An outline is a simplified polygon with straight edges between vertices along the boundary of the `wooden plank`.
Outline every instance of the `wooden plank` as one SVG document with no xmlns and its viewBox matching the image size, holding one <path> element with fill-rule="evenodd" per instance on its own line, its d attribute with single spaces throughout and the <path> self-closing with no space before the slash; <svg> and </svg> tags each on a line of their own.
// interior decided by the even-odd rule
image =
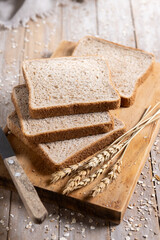
<svg viewBox="0 0 160 240">
<path fill-rule="evenodd" d="M 24 45 L 24 52 L 23 59 L 29 59 L 46 57 L 50 57 L 50 56 L 53 52 L 59 43 L 61 39 L 61 35 L 62 35 L 60 27 L 61 23 L 61 10 L 58 6 L 55 0 L 54 5 L 56 5 L 52 8 L 54 9 L 52 16 L 49 17 L 45 19 L 38 18 L 36 23 L 32 21 L 29 21 L 25 34 Z M 23 82 L 23 80 L 20 81 Z"/>
<path fill-rule="evenodd" d="M 97 34 L 97 28 L 96 13 L 96 9 L 95 0 L 86 0 L 88 1 L 84 1 L 81 3 L 77 1 L 73 1 L 69 3 L 66 3 L 63 7 L 63 17 L 62 28 L 63 32 L 62 35 L 62 39 L 68 40 L 77 41 L 86 35 L 93 35 Z"/>
<path fill-rule="evenodd" d="M 133 30 L 132 18 L 130 10 L 130 6 L 129 1 L 123 0 L 118 1 L 116 0 L 108 1 L 98 0 L 97 3 L 98 26 L 98 33 L 100 37 L 118 43 L 133 47 L 135 46 L 135 42 Z"/>
<path fill-rule="evenodd" d="M 21 52 L 23 45 L 24 32 L 24 28 L 20 26 L 19 30 L 16 30 L 12 31 L 6 30 L 5 42 L 4 49 L 2 50 L 7 49 L 4 51 L 2 68 L 0 73 L 3 86 L 4 86 L 1 91 L 2 101 L 2 103 L 0 107 L 1 125 L 3 127 L 5 126 L 6 122 L 7 115 L 12 111 L 13 111 L 13 105 L 11 102 L 11 97 L 10 95 L 13 87 L 18 84 L 19 80 L 19 68 L 21 56 Z"/>
<path fill-rule="evenodd" d="M 24 231 L 23 239 L 27 239 L 30 237 L 36 239 L 38 235 L 39 238 L 43 237 L 47 239 L 48 238 L 58 238 L 58 211 L 57 207 L 53 217 L 52 216 L 53 208 L 53 204 L 46 204 L 47 210 L 49 210 L 49 216 L 41 226 L 33 224 L 30 219 L 26 216 L 26 212 L 24 206 L 20 202 L 19 198 L 17 194 L 13 194 L 13 196 L 11 208 L 11 212 L 14 217 L 10 219 L 12 226 L 13 226 L 9 233 L 9 237 L 13 239 L 21 239 L 22 232 Z M 29 21 L 25 29 L 24 46 L 23 53 L 21 57 L 21 61 L 24 59 L 37 58 L 45 56 L 45 57 L 52 53 L 54 44 L 58 39 L 54 40 L 55 36 L 57 36 L 57 32 L 50 32 L 50 29 L 54 27 L 51 21 L 52 17 L 44 19 L 37 19 L 37 22 Z M 21 65 L 20 67 L 20 73 L 21 77 L 20 80 L 20 84 L 24 82 L 22 74 Z M 51 53 L 48 48 L 52 46 Z M 21 206 L 21 208 L 18 207 L 19 203 Z M 17 220 L 21 219 L 20 222 Z M 27 222 L 25 221 L 27 217 Z M 27 224 L 29 222 L 32 224 Z M 20 223 L 23 221 L 23 224 Z"/>
<path fill-rule="evenodd" d="M 24 29 L 20 27 L 19 31 L 15 30 L 13 31 L 5 30 L 1 30 L 0 35 L 1 40 L 0 43 L 0 63 L 1 61 L 0 70 L 0 81 L 1 87 L 0 85 L 1 90 L 0 103 L 1 101 L 0 110 L 0 124 L 3 128 L 6 124 L 6 118 L 8 114 L 12 111 L 13 107 L 12 103 L 11 102 L 10 94 L 14 85 L 17 85 L 19 80 L 19 66 L 20 58 L 23 42 L 24 33 Z M 6 202 L 6 206 L 5 209 L 3 204 L 2 206 L 1 204 L 0 211 L 3 215 L 2 222 L 5 217 L 5 221 L 4 228 L 7 231 L 3 232 L 2 239 L 7 239 L 8 231 L 9 216 L 10 200 L 11 192 L 9 191 L 3 191 L 5 198 L 4 198 Z M 4 209 L 2 209 L 3 206 Z"/>
<path fill-rule="evenodd" d="M 11 192 L 7 190 L 4 190 L 0 189 L 0 239 L 4 240 L 8 240 L 7 239 L 8 230 L 9 218 L 10 202 Z M 1 29 L 0 34 L 0 40 L 1 38 L 0 45 L 0 85 L 0 92 L 1 90 L 0 99 L 1 104 L 0 111 L 0 126 L 5 126 L 5 120 L 3 117 L 4 112 L 4 108 L 1 107 L 4 105 L 5 105 L 5 92 L 3 91 L 4 87 L 3 73 L 4 61 L 3 62 L 4 56 L 4 50 L 6 35 L 6 31 L 4 30 L 2 31 Z"/>
<path fill-rule="evenodd" d="M 128 207 L 124 216 L 124 218 L 122 222 L 119 226 L 111 225 L 111 239 L 116 239 L 114 240 L 123 239 L 145 239 L 145 236 L 147 239 L 151 239 L 158 240 L 159 238 L 159 226 L 157 214 L 156 203 L 154 194 L 154 190 L 152 182 L 151 168 L 150 163 L 151 162 L 147 161 L 140 176 L 138 183 L 136 186 L 135 190 Z"/>
<path fill-rule="evenodd" d="M 153 182 L 155 190 L 155 191 L 157 202 L 159 212 L 158 214 L 160 219 L 160 179 L 159 181 L 157 177 L 156 179 L 156 175 L 160 177 L 160 131 L 155 141 L 151 151 L 151 161 L 153 173 Z"/>
<path fill-rule="evenodd" d="M 49 213 L 49 215 L 45 221 L 40 225 L 33 223 L 31 219 L 29 218 L 27 213 L 17 193 L 13 193 L 12 198 L 10 216 L 10 230 L 8 236 L 8 238 L 14 240 L 21 240 L 23 235 L 23 240 L 34 239 L 51 239 L 51 237 L 55 236 L 55 239 L 58 239 L 58 228 L 59 222 L 58 213 L 58 209 L 55 205 L 51 204 L 44 203 L 44 204 L 47 209 Z"/>
<path fill-rule="evenodd" d="M 11 192 L 9 191 L 0 189 L 0 239 L 3 240 L 7 240 L 8 231 L 9 219 L 10 206 L 10 202 Z"/>
<path fill-rule="evenodd" d="M 157 27 L 158 21 L 160 17 L 160 12 L 159 10 L 160 6 L 160 2 L 155 0 L 153 1 L 145 1 L 145 2 L 141 0 L 139 1 L 134 1 L 132 0 L 131 3 L 136 34 L 137 43 L 138 47 L 155 54 L 156 60 L 160 60 L 160 41 L 159 43 L 160 31 L 158 25 Z M 160 170 L 158 158 L 159 157 L 157 151 L 158 146 L 159 146 L 157 141 L 157 146 L 153 146 L 151 153 L 151 160 L 153 172 L 153 175 L 158 174 L 156 175 L 160 175 Z M 155 181 L 155 193 L 158 206 L 159 209 L 160 207 L 160 196 L 159 192 L 160 188 L 158 184 L 158 181 Z"/>
<path fill-rule="evenodd" d="M 80 240 L 85 239 L 91 239 L 95 240 L 99 239 L 104 240 L 109 240 L 110 238 L 108 223 L 105 220 L 88 215 L 83 215 L 83 214 L 68 210 L 68 209 L 61 208 L 60 215 L 60 237 L 65 237 L 69 239 L 76 239 Z"/>
<path fill-rule="evenodd" d="M 4 89 L 5 86 L 4 81 L 4 52 L 5 46 L 6 32 L 5 30 L 1 30 L 0 33 L 0 40 L 1 38 L 0 45 L 0 64 L 1 62 L 0 67 L 0 92 L 1 90 L 0 99 L 0 104 L 1 102 L 0 111 L 0 125 L 1 127 L 5 127 L 5 122 L 6 112 L 5 114 L 6 109 L 5 105 L 9 103 L 8 102 L 6 99 L 6 91 Z"/>
<path fill-rule="evenodd" d="M 62 11 L 63 6 L 57 1 L 55 1 L 54 4 L 55 4 L 54 8 L 54 12 L 53 12 L 52 16 L 48 17 L 46 20 L 45 30 L 46 42 L 46 49 L 44 52 L 44 56 L 46 56 L 50 57 L 58 46 L 60 42 L 62 39 L 62 21 L 63 21 L 62 17 L 63 9 Z"/>
<path fill-rule="evenodd" d="M 155 0 L 151 1 L 147 0 L 146 1 L 140 0 L 131 0 L 131 4 L 133 13 L 133 16 L 136 34 L 137 44 L 138 48 L 140 48 L 150 52 L 154 53 L 156 57 L 156 60 L 160 60 L 160 40 L 159 42 L 160 36 L 159 22 L 160 16 L 160 10 L 159 12 L 160 6 L 160 1 Z"/>
</svg>

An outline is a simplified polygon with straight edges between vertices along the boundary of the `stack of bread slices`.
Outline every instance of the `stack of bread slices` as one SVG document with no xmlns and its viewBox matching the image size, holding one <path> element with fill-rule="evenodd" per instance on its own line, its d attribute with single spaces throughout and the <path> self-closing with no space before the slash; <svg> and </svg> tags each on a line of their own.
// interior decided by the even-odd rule
<svg viewBox="0 0 160 240">
<path fill-rule="evenodd" d="M 23 73 L 26 84 L 17 86 L 13 89 L 12 98 L 15 108 L 15 112 L 8 117 L 7 124 L 12 133 L 22 140 L 22 141 L 43 158 L 48 166 L 54 170 L 83 160 L 99 151 L 111 143 L 125 131 L 124 123 L 110 114 L 109 110 L 121 107 L 128 107 L 133 103 L 138 85 L 144 81 L 149 74 L 152 68 L 154 59 L 152 55 L 148 53 L 116 44 L 105 40 L 88 36 L 79 41 L 70 57 L 28 60 L 23 63 Z"/>
</svg>

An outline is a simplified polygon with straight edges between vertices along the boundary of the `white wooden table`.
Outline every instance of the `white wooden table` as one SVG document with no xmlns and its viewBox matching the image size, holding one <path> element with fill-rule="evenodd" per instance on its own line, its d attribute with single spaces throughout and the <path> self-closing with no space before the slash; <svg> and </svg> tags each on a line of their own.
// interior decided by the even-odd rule
<svg viewBox="0 0 160 240">
<path fill-rule="evenodd" d="M 74 2 L 70 0 L 64 1 L 54 1 L 55 6 L 53 15 L 45 19 L 37 19 L 37 22 L 30 21 L 26 27 L 20 27 L 14 30 L 0 30 L 0 125 L 4 126 L 6 122 L 6 116 L 14 109 L 10 99 L 10 94 L 13 87 L 19 83 L 23 83 L 21 64 L 23 59 L 34 58 L 49 56 L 54 51 L 58 44 L 63 39 L 75 41 L 86 35 L 97 35 L 103 38 L 132 47 L 137 47 L 145 50 L 154 53 L 157 61 L 160 60 L 160 0 L 154 0 L 86 0 L 81 3 Z M 154 179 L 154 175 L 160 175 L 160 133 L 153 146 L 149 157 L 143 170 L 123 220 L 121 224 L 117 226 L 96 217 L 84 216 L 79 213 L 75 213 L 69 210 L 63 209 L 51 203 L 44 203 L 49 212 L 49 216 L 42 225 L 35 225 L 28 216 L 17 194 L 8 190 L 0 189 L 0 240 L 9 240 L 44 239 L 48 240 L 52 239 L 90 239 L 94 240 L 101 239 L 113 240 L 146 239 L 158 240 L 160 238 L 159 231 L 159 219 L 158 206 L 160 210 L 160 182 Z"/>
</svg>

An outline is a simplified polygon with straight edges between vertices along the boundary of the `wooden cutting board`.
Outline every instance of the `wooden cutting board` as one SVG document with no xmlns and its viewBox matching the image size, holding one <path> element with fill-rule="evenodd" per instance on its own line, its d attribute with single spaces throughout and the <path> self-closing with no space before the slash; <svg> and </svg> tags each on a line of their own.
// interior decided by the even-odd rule
<svg viewBox="0 0 160 240">
<path fill-rule="evenodd" d="M 14 136 L 10 134 L 7 136 L 16 154 L 19 161 L 32 183 L 39 189 L 43 196 L 49 198 L 53 201 L 57 201 L 59 205 L 72 209 L 85 212 L 93 213 L 108 219 L 119 224 L 122 219 L 138 179 L 157 134 L 160 126 L 160 121 L 157 122 L 152 124 L 139 133 L 133 141 L 132 141 L 123 158 L 123 163 L 121 172 L 116 180 L 111 184 L 108 187 L 105 191 L 94 198 L 86 198 L 87 194 L 99 180 L 97 180 L 88 186 L 74 192 L 67 196 L 62 195 L 61 192 L 67 180 L 66 178 L 53 185 L 49 184 L 51 172 L 44 163 L 44 159 L 40 159 L 37 154 L 32 151 Z M 113 114 L 125 122 L 127 129 L 129 129 L 137 123 L 144 111 L 149 105 L 153 105 L 160 100 L 160 63 L 155 63 L 153 71 L 147 79 L 138 89 L 134 105 L 129 108 L 122 108 L 112 111 Z M 2 161 L 0 158 L 0 185 L 4 187 L 12 187 L 12 182 Z M 55 56 L 70 55 L 72 48 L 72 43 L 62 42 L 60 46 L 54 55 Z M 45 190 L 47 191 L 41 191 L 41 189 Z"/>
</svg>

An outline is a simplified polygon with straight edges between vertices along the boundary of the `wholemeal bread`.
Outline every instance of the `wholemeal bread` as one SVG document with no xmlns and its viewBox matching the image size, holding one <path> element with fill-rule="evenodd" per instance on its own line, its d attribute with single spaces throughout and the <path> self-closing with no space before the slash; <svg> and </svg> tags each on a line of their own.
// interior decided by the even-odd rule
<svg viewBox="0 0 160 240">
<path fill-rule="evenodd" d="M 66 115 L 84 113 L 105 111 L 109 109 L 114 109 L 119 107 L 120 103 L 120 98 L 116 91 L 110 82 L 110 72 L 105 60 L 103 60 L 99 57 L 65 57 L 61 58 L 57 58 L 30 60 L 23 62 L 23 71 L 29 92 L 29 110 L 31 118 L 42 118 L 54 116 Z"/>
<path fill-rule="evenodd" d="M 30 141 L 34 141 L 35 143 L 46 142 L 51 142 L 56 141 L 91 135 L 107 132 L 113 128 L 113 121 L 112 117 L 109 112 L 90 113 L 86 114 L 79 114 L 73 115 L 52 117 L 43 119 L 34 119 L 30 118 L 28 108 L 28 90 L 25 85 L 19 85 L 13 89 L 12 98 L 14 104 L 18 115 L 20 120 L 22 131 L 26 138 Z"/>
<path fill-rule="evenodd" d="M 42 143 L 37 145 L 28 141 L 23 134 L 21 130 L 17 114 L 14 112 L 8 117 L 7 122 L 8 127 L 15 136 L 16 136 L 38 154 L 45 160 L 45 164 L 49 166 L 53 170 L 63 167 L 65 167 L 83 160 L 97 152 L 113 142 L 117 138 L 124 133 L 125 129 L 123 122 L 117 119 L 114 119 L 114 129 L 107 133 L 79 138 L 70 140 L 60 141 L 49 143 Z"/>
<path fill-rule="evenodd" d="M 73 52 L 72 56 L 83 56 L 96 55 L 103 56 L 108 62 L 111 73 L 112 81 L 114 84 L 121 97 L 121 106 L 127 107 L 133 104 L 136 90 L 137 86 L 141 84 L 147 77 L 151 71 L 153 65 L 154 59 L 153 55 L 140 50 L 124 46 L 107 41 L 96 37 L 87 36 L 80 40 L 77 46 Z"/>
</svg>

